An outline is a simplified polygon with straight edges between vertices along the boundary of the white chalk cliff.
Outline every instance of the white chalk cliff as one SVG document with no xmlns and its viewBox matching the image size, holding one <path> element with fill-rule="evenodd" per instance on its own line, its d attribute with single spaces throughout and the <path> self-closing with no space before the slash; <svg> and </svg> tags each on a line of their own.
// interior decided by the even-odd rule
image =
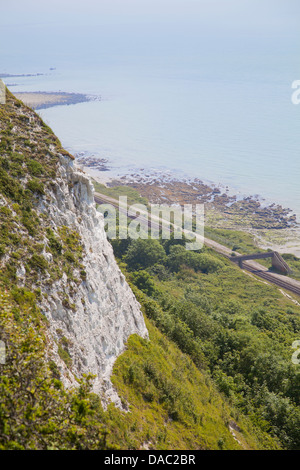
<svg viewBox="0 0 300 470">
<path fill-rule="evenodd" d="M 67 226 L 79 233 L 84 249 L 83 262 L 87 277 L 80 285 L 72 283 L 66 276 L 50 285 L 42 287 L 43 299 L 40 304 L 41 311 L 49 321 L 49 338 L 52 345 L 52 356 L 59 367 L 62 380 L 67 387 L 76 385 L 76 377 L 80 377 L 85 373 L 95 374 L 94 392 L 104 392 L 105 400 L 111 400 L 120 405 L 120 401 L 111 383 L 110 378 L 115 360 L 124 351 L 126 341 L 130 335 L 135 333 L 147 339 L 148 334 L 139 304 L 116 263 L 112 248 L 106 237 L 102 213 L 97 212 L 94 200 L 92 183 L 85 173 L 80 170 L 72 159 L 61 154 L 58 174 L 46 196 L 40 199 L 38 212 L 46 214 L 55 232 L 59 227 Z M 68 340 L 68 349 L 72 362 L 68 369 L 58 354 L 58 341 L 62 336 Z M 73 309 L 64 307 L 63 294 L 72 298 Z M 43 253 L 50 264 L 52 256 L 47 246 Z"/>
</svg>

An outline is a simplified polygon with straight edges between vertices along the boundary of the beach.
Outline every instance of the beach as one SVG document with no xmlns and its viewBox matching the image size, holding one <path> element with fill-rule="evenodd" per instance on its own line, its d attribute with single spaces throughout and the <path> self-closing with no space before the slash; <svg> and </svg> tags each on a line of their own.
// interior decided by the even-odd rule
<svg viewBox="0 0 300 470">
<path fill-rule="evenodd" d="M 83 94 L 79 93 L 53 92 L 17 92 L 13 94 L 15 94 L 16 98 L 22 101 L 26 105 L 30 107 L 35 110 L 45 109 L 50 107 L 64 105 L 70 105 L 90 101 L 97 98 L 93 97 Z"/>
</svg>

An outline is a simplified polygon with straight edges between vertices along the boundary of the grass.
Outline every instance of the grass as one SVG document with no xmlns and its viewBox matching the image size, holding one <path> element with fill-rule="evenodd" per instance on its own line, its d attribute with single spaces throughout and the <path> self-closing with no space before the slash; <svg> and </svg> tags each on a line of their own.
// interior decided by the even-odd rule
<svg viewBox="0 0 300 470">
<path fill-rule="evenodd" d="M 96 192 L 98 192 L 118 200 L 119 196 L 127 196 L 128 200 L 128 204 L 132 205 L 133 204 L 139 204 L 148 205 L 148 200 L 140 195 L 136 190 L 128 186 L 118 186 L 108 187 L 104 185 L 93 180 L 93 184 Z"/>
<path fill-rule="evenodd" d="M 261 447 L 260 438 L 255 433 L 251 424 L 226 404 L 208 376 L 199 371 L 188 356 L 184 354 L 146 319 L 146 323 L 150 337 L 150 341 L 144 340 L 134 335 L 129 338 L 126 351 L 117 360 L 114 367 L 113 383 L 122 399 L 124 406 L 129 407 L 129 411 L 119 422 L 118 431 L 111 438 L 113 443 L 125 441 L 133 448 L 164 449 L 246 449 L 255 449 Z M 237 444 L 229 430 L 229 424 L 232 420 L 238 423 L 241 430 L 240 437 L 242 444 Z M 276 443 L 264 436 L 265 445 L 276 448 Z M 127 423 L 125 427 L 125 418 Z"/>
</svg>

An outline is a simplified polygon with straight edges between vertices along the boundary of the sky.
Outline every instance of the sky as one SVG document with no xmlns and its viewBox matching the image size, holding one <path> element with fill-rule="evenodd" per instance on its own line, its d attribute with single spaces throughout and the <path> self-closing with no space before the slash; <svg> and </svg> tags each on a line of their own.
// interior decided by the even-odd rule
<svg viewBox="0 0 300 470">
<path fill-rule="evenodd" d="M 113 57 L 126 55 L 130 61 L 130 54 L 144 56 L 156 54 L 163 56 L 194 54 L 205 49 L 208 53 L 225 49 L 227 53 L 239 46 L 256 48 L 262 37 L 265 44 L 269 41 L 270 47 L 280 47 L 287 37 L 295 37 L 295 43 L 300 39 L 298 20 L 300 16 L 300 0 L 53 0 L 49 3 L 38 0 L 0 0 L 0 58 L 4 67 L 8 64 L 21 65 L 27 57 L 31 64 L 42 65 L 47 55 L 50 62 L 80 60 L 84 61 L 86 48 L 100 47 Z"/>
<path fill-rule="evenodd" d="M 72 25 L 77 26 L 85 24 L 96 25 L 102 25 L 106 24 L 115 25 L 129 24 L 134 25 L 156 25 L 160 24 L 182 26 L 183 28 L 197 26 L 204 29 L 219 28 L 228 32 L 260 32 L 264 31 L 268 34 L 275 34 L 283 30 L 287 33 L 297 25 L 300 11 L 300 5 L 298 0 L 51 0 L 51 2 L 42 2 L 38 0 L 0 0 L 1 7 L 0 24 L 1 30 L 6 30 L 15 25 L 26 25 L 33 27 L 37 25 Z"/>
</svg>

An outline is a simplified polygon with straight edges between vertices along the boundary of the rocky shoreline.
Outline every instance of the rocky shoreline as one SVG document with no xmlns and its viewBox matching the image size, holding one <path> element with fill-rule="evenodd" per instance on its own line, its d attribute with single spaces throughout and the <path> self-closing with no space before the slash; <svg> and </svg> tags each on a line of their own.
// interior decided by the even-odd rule
<svg viewBox="0 0 300 470">
<path fill-rule="evenodd" d="M 251 196 L 239 197 L 235 195 L 230 195 L 227 187 L 211 185 L 203 182 L 197 178 L 184 180 L 175 178 L 167 174 L 165 179 L 162 175 L 157 179 L 152 175 L 136 174 L 132 176 L 122 176 L 118 179 L 113 179 L 105 183 L 109 186 L 128 185 L 137 190 L 141 196 L 145 196 L 152 203 L 169 204 L 192 204 L 203 203 L 205 208 L 205 225 L 213 228 L 244 231 L 251 234 L 260 248 L 273 250 L 283 253 L 290 253 L 300 258 L 300 229 L 296 217 L 289 208 L 284 208 L 280 205 L 273 204 L 267 205 L 257 196 Z"/>
<path fill-rule="evenodd" d="M 295 214 L 290 208 L 286 208 L 274 203 L 268 204 L 258 195 L 248 196 L 235 194 L 226 186 L 203 181 L 198 178 L 185 178 L 170 171 L 151 170 L 143 168 L 133 171 L 123 172 L 115 169 L 111 171 L 108 159 L 92 156 L 87 153 L 83 153 L 77 161 L 88 174 L 97 181 L 109 187 L 122 186 L 128 186 L 135 189 L 151 203 L 172 205 L 195 204 L 203 203 L 205 207 L 205 224 L 210 227 L 219 229 L 244 231 L 251 234 L 261 248 L 274 250 L 283 253 L 291 253 L 300 258 L 300 227 Z"/>
<path fill-rule="evenodd" d="M 211 185 L 202 181 L 198 178 L 190 179 L 182 179 L 171 176 L 167 173 L 159 176 L 148 173 L 136 174 L 124 175 L 119 178 L 112 179 L 106 184 L 109 186 L 125 185 L 134 188 L 143 196 L 147 197 L 150 203 L 175 205 L 192 204 L 204 204 L 205 208 L 207 223 L 217 228 L 234 228 L 238 227 L 261 230 L 270 229 L 291 229 L 299 227 L 295 214 L 293 214 L 291 209 L 283 207 L 274 203 L 266 206 L 258 196 L 248 196 L 240 198 L 236 195 L 231 195 L 227 187 L 224 188 L 220 185 Z"/>
<path fill-rule="evenodd" d="M 87 167 L 91 170 L 100 171 L 108 171 L 111 169 L 108 165 L 108 159 L 104 158 L 100 158 L 95 156 L 91 156 L 89 153 L 85 152 L 81 152 L 74 155 L 77 162 L 82 166 Z"/>
</svg>

